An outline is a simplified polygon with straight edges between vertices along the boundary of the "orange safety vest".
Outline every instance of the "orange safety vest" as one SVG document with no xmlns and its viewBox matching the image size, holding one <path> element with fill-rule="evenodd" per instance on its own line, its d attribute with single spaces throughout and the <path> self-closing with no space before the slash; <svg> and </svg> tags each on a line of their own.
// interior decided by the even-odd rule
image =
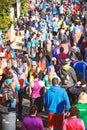
<svg viewBox="0 0 87 130">
<path fill-rule="evenodd" d="M 41 67 L 42 73 L 43 71 L 43 74 L 46 69 L 46 57 L 43 57 L 42 62 L 39 60 L 38 65 L 38 67 Z"/>
<path fill-rule="evenodd" d="M 8 53 L 6 50 L 5 54 L 5 58 L 9 60 L 12 59 L 11 52 L 9 51 Z"/>
</svg>

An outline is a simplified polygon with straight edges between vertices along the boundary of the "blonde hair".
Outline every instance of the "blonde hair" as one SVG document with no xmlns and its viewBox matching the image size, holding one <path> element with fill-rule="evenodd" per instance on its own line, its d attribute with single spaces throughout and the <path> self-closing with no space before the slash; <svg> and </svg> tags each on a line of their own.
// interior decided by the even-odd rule
<svg viewBox="0 0 87 130">
<path fill-rule="evenodd" d="M 87 104 L 87 93 L 83 92 L 81 92 L 78 99 L 78 103 Z"/>
<path fill-rule="evenodd" d="M 51 84 L 52 82 L 53 75 L 54 76 L 57 74 L 55 72 L 48 72 L 48 80 Z"/>
</svg>

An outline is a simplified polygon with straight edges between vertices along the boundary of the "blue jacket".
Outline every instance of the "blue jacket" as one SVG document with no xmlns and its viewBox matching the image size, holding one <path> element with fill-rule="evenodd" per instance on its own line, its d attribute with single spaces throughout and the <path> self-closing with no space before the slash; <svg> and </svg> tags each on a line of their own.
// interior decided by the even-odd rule
<svg viewBox="0 0 87 130">
<path fill-rule="evenodd" d="M 83 61 L 79 61 L 74 64 L 74 68 L 78 71 L 79 71 L 80 75 L 81 73 L 83 77 L 85 80 L 87 77 L 87 63 Z"/>
<path fill-rule="evenodd" d="M 60 87 L 61 86 L 51 86 L 49 90 L 48 89 L 44 96 L 44 106 L 48 111 L 48 112 L 52 113 L 56 113 L 60 114 L 64 112 L 64 110 L 69 110 L 70 106 L 70 102 L 69 101 L 68 96 L 65 89 Z"/>
</svg>

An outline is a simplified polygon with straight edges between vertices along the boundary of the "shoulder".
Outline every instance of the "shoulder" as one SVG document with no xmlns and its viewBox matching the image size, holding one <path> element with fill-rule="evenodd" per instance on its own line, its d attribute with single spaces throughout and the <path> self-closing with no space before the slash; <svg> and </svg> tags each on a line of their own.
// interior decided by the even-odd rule
<svg viewBox="0 0 87 130">
<path fill-rule="evenodd" d="M 30 82 L 30 87 L 33 88 L 34 86 L 34 82 Z"/>
<path fill-rule="evenodd" d="M 64 93 L 66 93 L 66 89 L 61 87 L 60 86 L 60 91 Z"/>
<path fill-rule="evenodd" d="M 45 86 L 44 81 L 41 81 L 40 79 L 39 84 L 42 88 L 43 87 Z"/>
<path fill-rule="evenodd" d="M 81 64 L 79 65 L 83 65 L 87 66 L 87 63 L 83 61 L 79 61 L 75 63 L 74 66 L 75 68 L 75 66 Z"/>
<path fill-rule="evenodd" d="M 28 116 L 23 118 L 23 122 L 25 123 L 31 118 Z"/>
<path fill-rule="evenodd" d="M 35 119 L 42 122 L 42 119 L 39 117 L 35 117 Z"/>
</svg>

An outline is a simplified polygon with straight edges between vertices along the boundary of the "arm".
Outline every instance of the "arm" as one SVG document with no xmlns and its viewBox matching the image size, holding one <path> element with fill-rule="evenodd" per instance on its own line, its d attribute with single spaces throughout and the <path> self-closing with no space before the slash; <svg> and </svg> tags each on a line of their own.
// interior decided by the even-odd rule
<svg viewBox="0 0 87 130">
<path fill-rule="evenodd" d="M 77 79 L 75 70 L 74 69 L 73 67 L 72 70 L 70 72 L 71 77 L 76 85 L 77 82 Z"/>
<path fill-rule="evenodd" d="M 85 130 L 85 126 L 83 120 L 81 120 L 81 122 L 82 130 Z"/>
<path fill-rule="evenodd" d="M 32 87 L 33 89 L 34 84 L 35 83 L 31 82 L 29 88 L 29 95 L 31 98 L 32 91 Z"/>
<path fill-rule="evenodd" d="M 67 120 L 66 118 L 63 122 L 62 130 L 67 130 L 66 125 L 67 127 Z"/>
<path fill-rule="evenodd" d="M 48 99 L 47 95 L 49 94 L 46 92 L 43 99 L 43 104 L 45 109 L 47 109 Z"/>
<path fill-rule="evenodd" d="M 64 94 L 65 106 L 65 110 L 68 111 L 69 111 L 70 107 L 70 103 L 69 98 L 66 91 L 64 89 Z"/>
</svg>

